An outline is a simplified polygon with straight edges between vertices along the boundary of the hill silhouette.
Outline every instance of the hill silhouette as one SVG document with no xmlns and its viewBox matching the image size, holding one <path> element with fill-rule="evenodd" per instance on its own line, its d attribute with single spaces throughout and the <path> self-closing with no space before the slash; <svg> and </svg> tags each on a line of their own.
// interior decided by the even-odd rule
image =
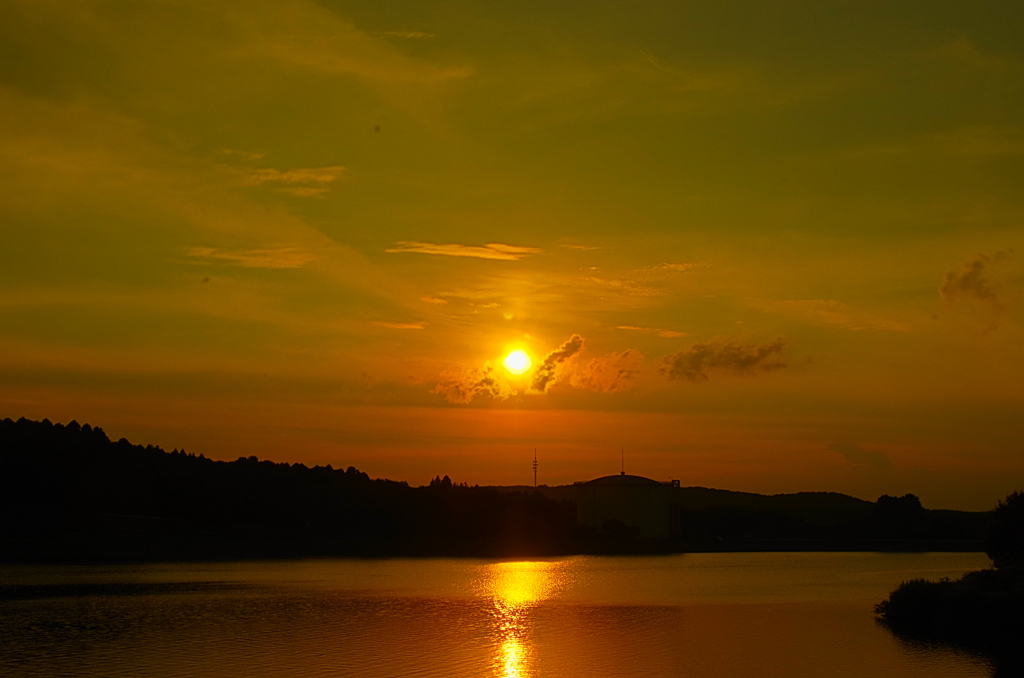
<svg viewBox="0 0 1024 678">
<path fill-rule="evenodd" d="M 290 555 L 515 554 L 529 552 L 558 552 L 575 527 L 574 507 L 534 495 L 444 483 L 415 488 L 404 482 L 374 479 L 359 470 L 262 461 L 251 455 L 227 463 L 175 450 L 110 441 L 102 429 L 83 425 L 5 419 L 0 424 L 0 521 L 7 559 L 248 557 Z"/>
<path fill-rule="evenodd" d="M 227 463 L 189 453 L 110 440 L 101 428 L 70 422 L 66 425 L 24 419 L 0 421 L 0 558 L 7 560 L 110 560 L 313 556 L 450 555 L 506 556 L 706 550 L 857 550 L 949 548 L 977 548 L 991 514 L 925 510 L 913 495 L 870 502 L 839 494 L 811 492 L 770 496 L 697 487 L 677 488 L 674 503 L 681 516 L 682 534 L 670 543 L 655 543 L 585 530 L 576 525 L 575 487 L 470 487 L 439 476 L 426 487 L 411 487 L 405 482 L 372 478 L 357 469 L 270 462 L 249 455 Z"/>
<path fill-rule="evenodd" d="M 681 513 L 681 537 L 687 550 L 982 550 L 982 538 L 992 517 L 991 512 L 971 512 L 923 508 L 917 496 L 910 494 L 899 497 L 883 496 L 872 502 L 833 492 L 806 492 L 770 495 L 700 487 L 680 487 L 675 492 L 675 503 Z M 536 488 L 538 492 L 556 501 L 575 502 L 575 485 Z M 495 488 L 509 492 L 532 490 L 526 486 Z"/>
</svg>

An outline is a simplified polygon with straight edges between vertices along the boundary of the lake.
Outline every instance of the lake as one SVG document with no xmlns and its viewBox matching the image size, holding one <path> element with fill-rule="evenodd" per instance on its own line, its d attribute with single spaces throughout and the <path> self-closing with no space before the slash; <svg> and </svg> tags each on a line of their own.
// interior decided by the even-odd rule
<svg viewBox="0 0 1024 678">
<path fill-rule="evenodd" d="M 988 558 L 978 553 L 705 553 L 655 557 L 580 557 L 508 562 L 458 559 L 332 560 L 96 566 L 0 566 L 0 676 L 74 676 L 231 677 L 293 676 L 390 678 L 398 676 L 559 677 L 583 676 L 804 677 L 990 677 L 993 671 L 985 660 L 955 650 L 903 643 L 875 621 L 872 608 L 903 580 L 918 577 L 937 579 L 988 566 Z"/>
</svg>

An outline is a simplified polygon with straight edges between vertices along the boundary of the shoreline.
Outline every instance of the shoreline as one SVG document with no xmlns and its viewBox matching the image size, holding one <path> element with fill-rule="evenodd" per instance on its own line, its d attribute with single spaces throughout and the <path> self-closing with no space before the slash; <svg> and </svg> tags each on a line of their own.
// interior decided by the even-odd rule
<svg viewBox="0 0 1024 678">
<path fill-rule="evenodd" d="M 982 542 L 973 540 L 792 539 L 690 540 L 674 541 L 620 540 L 595 538 L 532 542 L 528 539 L 482 539 L 470 540 L 418 539 L 396 540 L 309 538 L 274 535 L 205 534 L 97 533 L 75 531 L 0 536 L 0 564 L 49 564 L 259 560 L 277 560 L 319 558 L 540 558 L 579 555 L 642 556 L 696 553 L 840 552 L 908 553 L 945 552 L 984 552 Z"/>
</svg>

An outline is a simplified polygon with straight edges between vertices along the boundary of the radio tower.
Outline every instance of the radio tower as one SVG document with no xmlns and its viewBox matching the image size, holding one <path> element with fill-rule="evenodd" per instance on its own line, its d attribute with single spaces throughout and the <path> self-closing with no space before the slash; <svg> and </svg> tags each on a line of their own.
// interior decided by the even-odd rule
<svg viewBox="0 0 1024 678">
<path fill-rule="evenodd" d="M 534 459 L 532 465 L 534 477 L 534 487 L 537 488 L 537 476 L 538 464 L 536 448 L 535 449 Z"/>
</svg>

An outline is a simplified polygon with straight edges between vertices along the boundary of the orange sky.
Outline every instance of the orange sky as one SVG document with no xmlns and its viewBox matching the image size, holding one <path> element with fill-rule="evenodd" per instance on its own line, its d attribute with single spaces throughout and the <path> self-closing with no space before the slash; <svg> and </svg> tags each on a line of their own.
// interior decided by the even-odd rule
<svg viewBox="0 0 1024 678">
<path fill-rule="evenodd" d="M 112 3 L 11 0 L 0 8 L 0 416 L 87 421 L 118 437 L 230 459 L 241 455 L 344 466 L 421 485 L 438 473 L 472 484 L 527 484 L 536 446 L 542 483 L 559 484 L 616 472 L 623 445 L 629 472 L 683 483 L 762 492 L 837 490 L 865 498 L 914 492 L 930 507 L 984 509 L 1024 483 L 1024 316 L 1021 311 L 1024 149 L 1024 10 L 1016 3 L 864 5 L 795 1 L 760 8 L 728 3 L 574 3 L 225 1 Z M 517 347 L 533 358 L 532 371 L 516 378 L 500 362 Z"/>
</svg>

